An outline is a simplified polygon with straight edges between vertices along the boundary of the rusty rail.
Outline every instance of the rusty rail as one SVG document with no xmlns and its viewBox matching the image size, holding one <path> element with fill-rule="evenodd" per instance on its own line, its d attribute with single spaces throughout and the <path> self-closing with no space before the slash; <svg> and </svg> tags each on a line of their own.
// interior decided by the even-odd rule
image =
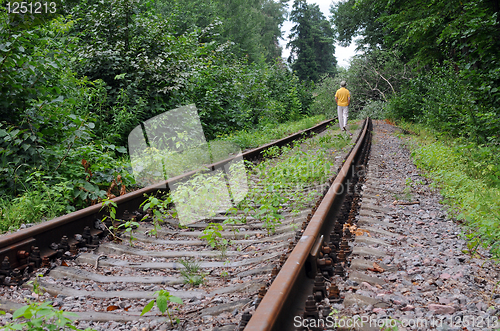
<svg viewBox="0 0 500 331">
<path fill-rule="evenodd" d="M 16 232 L 11 234 L 0 236 L 0 263 L 6 257 L 8 257 L 12 268 L 23 268 L 26 264 L 29 253 L 33 247 L 40 247 L 41 258 L 54 256 L 56 252 L 50 249 L 49 245 L 54 242 L 58 242 L 63 235 L 69 236 L 70 240 L 69 244 L 74 243 L 73 234 L 82 233 L 84 228 L 88 225 L 92 230 L 92 235 L 99 231 L 93 228 L 95 221 L 102 219 L 103 215 L 100 210 L 102 205 L 94 205 L 22 230 Z M 237 157 L 242 157 L 247 160 L 258 158 L 264 150 L 272 146 L 283 146 L 303 137 L 307 137 L 314 133 L 322 132 L 335 119 L 331 119 L 322 122 L 313 127 L 298 132 L 289 136 L 245 152 L 238 156 L 233 157 L 208 165 L 207 168 L 214 170 L 223 166 Z M 113 199 L 118 206 L 117 211 L 117 215 L 121 215 L 126 210 L 137 210 L 144 199 L 144 194 L 150 194 L 158 192 L 159 190 L 168 191 L 168 187 L 176 182 L 187 178 L 195 172 L 190 172 L 185 174 L 177 176 L 159 184 L 149 186 Z"/>
<path fill-rule="evenodd" d="M 359 160 L 364 144 L 371 140 L 371 119 L 365 119 L 363 130 L 358 137 L 357 142 L 351 151 L 340 171 L 312 217 L 305 231 L 271 285 L 246 327 L 244 331 L 287 330 L 293 329 L 294 316 L 298 316 L 303 309 L 308 293 L 312 291 L 315 274 L 314 244 L 322 237 L 328 242 L 330 230 L 333 226 L 333 221 L 345 197 L 346 182 L 355 169 L 356 164 Z"/>
</svg>

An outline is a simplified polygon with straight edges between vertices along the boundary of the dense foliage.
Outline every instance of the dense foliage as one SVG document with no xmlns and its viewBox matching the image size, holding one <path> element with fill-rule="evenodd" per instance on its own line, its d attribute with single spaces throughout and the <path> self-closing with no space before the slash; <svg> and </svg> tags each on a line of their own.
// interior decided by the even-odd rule
<svg viewBox="0 0 500 331">
<path fill-rule="evenodd" d="M 83 0 L 58 2 L 59 15 L 41 20 L 31 15 L 20 17 L 7 14 L 5 0 L 0 8 L 0 198 L 2 207 L 0 217 L 14 225 L 27 222 L 23 212 L 30 205 L 30 218 L 52 217 L 62 212 L 95 203 L 101 198 L 122 194 L 133 187 L 134 181 L 129 172 L 126 144 L 128 133 L 142 121 L 181 105 L 193 104 L 197 106 L 207 139 L 213 139 L 238 130 L 249 131 L 268 125 L 299 119 L 308 114 L 311 101 L 311 85 L 302 82 L 282 62 L 277 41 L 281 34 L 280 27 L 286 16 L 285 2 L 269 0 L 236 1 L 188 0 L 163 0 L 151 1 L 113 0 L 109 1 Z"/>
<path fill-rule="evenodd" d="M 425 0 L 403 1 L 379 1 L 351 0 L 331 6 L 332 18 L 338 39 L 346 46 L 356 37 L 359 48 L 366 51 L 352 63 L 358 68 L 360 62 L 369 62 L 375 56 L 391 60 L 391 65 L 381 69 L 379 60 L 368 65 L 367 73 L 377 72 L 371 79 L 364 74 L 356 74 L 359 80 L 366 80 L 365 90 L 374 90 L 375 78 L 384 80 L 383 85 L 390 86 L 389 94 L 381 91 L 374 99 L 391 100 L 391 116 L 425 123 L 440 132 L 445 132 L 454 136 L 462 136 L 480 144 L 499 144 L 500 120 L 500 68 L 497 57 L 500 44 L 500 26 L 498 2 L 486 1 L 429 1 Z M 402 69 L 407 67 L 413 69 L 411 73 Z M 398 77 L 392 77 L 395 71 Z"/>
</svg>

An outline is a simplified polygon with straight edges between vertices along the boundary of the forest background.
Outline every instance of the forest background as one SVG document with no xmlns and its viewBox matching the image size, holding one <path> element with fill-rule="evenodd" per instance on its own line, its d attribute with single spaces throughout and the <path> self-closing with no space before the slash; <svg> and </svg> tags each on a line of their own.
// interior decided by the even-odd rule
<svg viewBox="0 0 500 331">
<path fill-rule="evenodd" d="M 228 139 L 247 149 L 256 139 L 240 139 L 239 133 L 264 132 L 279 124 L 314 116 L 318 119 L 335 116 L 333 95 L 341 80 L 347 80 L 353 97 L 351 116 L 393 119 L 399 123 L 413 122 L 431 132 L 434 138 L 453 141 L 453 153 L 467 164 L 466 175 L 482 181 L 493 200 L 500 184 L 500 89 L 500 66 L 498 57 L 500 42 L 499 2 L 495 0 L 462 1 L 426 0 L 397 1 L 348 0 L 332 4 L 330 16 L 326 18 L 316 5 L 298 0 L 288 9 L 284 0 L 112 0 L 108 1 L 82 0 L 55 1 L 57 12 L 50 15 L 7 14 L 8 2 L 3 0 L 0 14 L 0 197 L 2 229 L 49 218 L 96 203 L 102 198 L 135 188 L 126 149 L 127 134 L 142 121 L 179 106 L 196 104 L 207 139 Z M 337 67 L 334 44 L 348 45 L 356 38 L 360 55 L 354 56 L 348 69 Z M 290 35 L 291 56 L 284 61 L 277 40 L 282 36 L 281 27 L 286 18 L 295 23 Z M 492 215 L 487 222 L 500 222 L 499 210 L 473 205 L 480 213 Z M 428 164 L 438 157 L 428 154 Z"/>
</svg>

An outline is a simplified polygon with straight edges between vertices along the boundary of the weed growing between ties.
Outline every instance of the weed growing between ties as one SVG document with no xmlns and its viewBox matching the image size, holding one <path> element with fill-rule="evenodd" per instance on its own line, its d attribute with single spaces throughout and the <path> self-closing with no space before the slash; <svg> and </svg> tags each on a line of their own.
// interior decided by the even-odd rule
<svg viewBox="0 0 500 331">
<path fill-rule="evenodd" d="M 200 265 L 197 261 L 193 260 L 183 259 L 179 259 L 179 263 L 183 265 L 184 269 L 180 270 L 181 275 L 185 284 L 188 284 L 193 286 L 197 286 L 203 284 L 208 273 L 201 272 Z"/>
<path fill-rule="evenodd" d="M 226 216 L 229 216 L 229 218 L 225 219 L 223 222 L 224 225 L 227 226 L 233 233 L 235 241 L 237 238 L 236 234 L 239 233 L 238 225 L 240 225 L 246 223 L 246 220 L 241 219 L 237 217 L 237 213 L 238 209 L 236 208 L 230 208 L 226 214 Z"/>
<path fill-rule="evenodd" d="M 230 265 L 231 261 L 229 260 L 225 260 L 223 264 L 224 266 L 222 270 L 220 272 L 220 276 L 222 279 L 229 280 L 230 274 L 231 276 L 230 269 L 231 269 L 229 265 Z"/>
<path fill-rule="evenodd" d="M 255 200 L 260 206 L 256 212 L 256 216 L 264 222 L 263 226 L 266 230 L 268 235 L 275 234 L 278 224 L 282 224 L 280 220 L 284 217 L 281 215 L 282 209 L 282 205 L 285 201 L 284 197 L 281 193 L 278 187 L 273 184 L 268 184 L 264 189 L 259 192 L 259 196 Z"/>
<path fill-rule="evenodd" d="M 178 318 L 172 319 L 172 315 L 170 313 L 169 307 L 169 303 L 184 304 L 181 298 L 171 295 L 168 291 L 164 290 L 159 290 L 161 291 L 157 291 L 152 295 L 156 295 L 156 298 L 149 302 L 144 308 L 141 313 L 141 316 L 152 310 L 155 304 L 162 314 L 162 316 L 167 313 L 169 319 L 171 324 L 174 325 L 174 320 L 176 324 L 180 322 Z"/>
<path fill-rule="evenodd" d="M 247 162 L 247 166 L 252 177 L 257 179 L 257 185 L 250 188 L 247 196 L 243 195 L 248 189 L 246 185 L 247 178 L 235 178 L 238 176 L 247 176 L 247 172 L 243 169 L 236 169 L 236 167 L 244 167 L 244 163 L 232 164 L 229 170 L 229 176 L 232 180 L 231 187 L 231 198 L 238 202 L 237 208 L 229 207 L 230 200 L 227 194 L 226 180 L 222 172 L 199 173 L 189 180 L 178 185 L 170 196 L 175 203 L 176 216 L 182 221 L 188 223 L 202 219 L 210 219 L 221 209 L 225 209 L 227 218 L 222 223 L 210 223 L 199 237 L 206 241 L 209 246 L 221 252 L 222 259 L 233 242 L 223 235 L 223 231 L 232 231 L 235 240 L 239 231 L 239 226 L 246 223 L 246 218 L 251 215 L 259 219 L 268 235 L 275 234 L 283 219 L 284 206 L 288 204 L 291 212 L 296 214 L 317 199 L 320 194 L 318 187 L 326 182 L 334 173 L 335 153 L 351 142 L 350 138 L 335 131 L 329 130 L 324 133 L 310 139 L 304 139 L 295 142 L 292 146 L 278 147 L 273 147 L 264 152 L 264 156 L 269 158 L 256 165 Z"/>
<path fill-rule="evenodd" d="M 203 231 L 203 235 L 200 235 L 200 239 L 206 240 L 209 245 L 213 248 L 219 250 L 221 254 L 221 258 L 225 258 L 228 247 L 232 242 L 223 237 L 221 233 L 223 229 L 222 225 L 218 223 L 210 223 Z"/>
<path fill-rule="evenodd" d="M 489 247 L 496 258 L 500 258 L 500 230 L 498 226 L 500 219 L 500 164 L 494 146 L 472 146 L 468 143 L 464 143 L 460 140 L 443 139 L 438 140 L 422 126 L 403 124 L 404 128 L 420 134 L 410 144 L 413 159 L 417 166 L 427 172 L 427 176 L 434 181 L 433 185 L 439 187 L 444 198 L 443 203 L 448 205 L 453 216 L 465 223 L 465 238 L 469 240 L 469 253 L 474 254 L 477 250 L 477 244 L 479 240 L 485 248 Z"/>
<path fill-rule="evenodd" d="M 225 177 L 222 171 L 216 170 L 215 172 L 207 173 L 199 173 L 195 175 L 187 181 L 177 184 L 170 195 L 173 201 L 175 201 L 177 215 L 182 223 L 187 224 L 195 222 L 201 219 L 213 217 L 220 210 L 224 210 L 231 207 L 230 197 L 228 195 Z"/>
<path fill-rule="evenodd" d="M 78 318 L 77 313 L 63 311 L 53 307 L 51 301 L 39 302 L 34 302 L 26 299 L 27 305 L 23 306 L 15 311 L 12 316 L 13 321 L 5 325 L 1 330 L 31 330 L 35 331 L 52 330 L 64 330 L 69 329 L 82 331 L 76 327 L 73 320 L 70 318 Z M 39 298 L 44 293 L 38 282 L 38 278 L 42 276 L 38 274 L 34 280 L 27 283 L 32 285 L 32 297 Z M 88 328 L 84 331 L 95 331 L 94 329 Z M 5 315 L 5 311 L 0 311 L 0 314 Z"/>
<path fill-rule="evenodd" d="M 140 205 L 143 209 L 143 211 L 151 210 L 151 215 L 145 215 L 142 220 L 144 221 L 150 217 L 152 218 L 153 228 L 147 232 L 151 235 L 154 235 L 157 239 L 158 235 L 158 232 L 160 228 L 160 224 L 166 216 L 171 216 L 168 210 L 168 206 L 171 202 L 171 197 L 169 196 L 164 200 L 158 198 L 154 196 L 150 196 Z"/>
<path fill-rule="evenodd" d="M 118 226 L 118 228 L 123 228 L 125 232 L 127 232 L 129 235 L 129 246 L 133 247 L 133 241 L 137 239 L 133 237 L 133 232 L 135 232 L 138 228 L 140 226 L 138 222 L 132 221 L 126 221 Z"/>
<path fill-rule="evenodd" d="M 324 134 L 308 139 L 295 142 L 292 146 L 287 146 L 280 148 L 274 148 L 267 151 L 267 155 L 275 158 L 264 160 L 252 169 L 253 174 L 259 179 L 259 185 L 249 192 L 249 199 L 261 206 L 257 210 L 257 217 L 263 221 L 263 226 L 267 231 L 268 235 L 274 234 L 282 219 L 283 205 L 289 203 L 291 211 L 296 213 L 317 199 L 319 194 L 315 186 L 325 183 L 334 173 L 335 152 L 343 148 L 350 142 L 349 138 L 328 130 Z"/>
<path fill-rule="evenodd" d="M 103 199 L 101 210 L 106 209 L 110 216 L 105 216 L 101 221 L 102 227 L 103 225 L 111 237 L 110 239 L 115 242 L 118 242 L 122 240 L 118 236 L 118 229 L 122 220 L 116 218 L 116 212 L 117 204 L 113 201 L 109 199 Z M 109 218 L 110 221 L 106 222 Z M 109 222 L 109 225 L 105 224 Z"/>
</svg>

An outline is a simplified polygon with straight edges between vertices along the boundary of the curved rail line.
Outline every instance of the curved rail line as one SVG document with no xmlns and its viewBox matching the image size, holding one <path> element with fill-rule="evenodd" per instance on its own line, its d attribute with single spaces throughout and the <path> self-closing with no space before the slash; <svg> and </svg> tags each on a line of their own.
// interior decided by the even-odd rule
<svg viewBox="0 0 500 331">
<path fill-rule="evenodd" d="M 308 293 L 312 293 L 317 266 L 316 261 L 319 248 L 324 241 L 329 242 L 329 233 L 333 228 L 335 219 L 345 198 L 349 179 L 354 175 L 356 168 L 367 156 L 371 141 L 371 118 L 365 120 L 363 129 L 356 143 L 341 169 L 311 219 L 303 234 L 273 282 L 244 330 L 248 331 L 281 330 L 293 329 L 293 318 L 294 312 L 302 310 L 306 301 Z"/>
<path fill-rule="evenodd" d="M 97 235 L 102 231 L 93 228 L 95 221 L 102 218 L 101 205 L 95 205 L 45 222 L 11 234 L 0 236 L 0 261 L 4 261 L 7 257 L 11 268 L 23 269 L 34 260 L 39 264 L 55 256 L 57 251 L 50 249 L 49 245 L 54 242 L 58 242 L 63 235 L 69 237 L 68 245 L 75 244 L 74 234 L 83 233 L 84 228 L 88 226 L 92 229 L 90 235 Z M 242 157 L 246 160 L 252 160 L 260 157 L 262 152 L 272 146 L 283 146 L 303 137 L 307 137 L 314 133 L 323 132 L 335 119 L 331 119 L 322 122 L 312 127 L 276 141 L 245 152 L 240 155 L 208 165 L 207 168 L 213 170 L 220 168 L 237 157 Z M 136 210 L 144 200 L 144 194 L 150 194 L 160 191 L 168 191 L 168 187 L 176 182 L 187 178 L 192 175 L 194 171 L 170 179 L 159 184 L 149 186 L 113 199 L 117 206 L 117 215 L 122 215 L 125 210 Z M 39 247 L 41 251 L 33 256 L 32 247 Z"/>
</svg>

